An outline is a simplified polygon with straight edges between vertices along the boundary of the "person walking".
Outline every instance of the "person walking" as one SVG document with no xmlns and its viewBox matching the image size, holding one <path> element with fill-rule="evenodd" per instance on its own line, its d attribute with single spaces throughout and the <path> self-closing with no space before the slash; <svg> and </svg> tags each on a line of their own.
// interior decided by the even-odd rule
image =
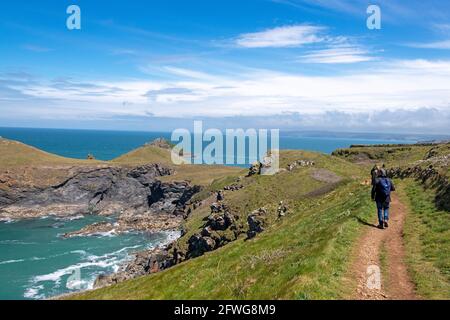
<svg viewBox="0 0 450 320">
<path fill-rule="evenodd" d="M 370 175 L 371 173 L 371 185 L 374 186 L 375 184 L 375 182 L 379 175 L 380 169 L 381 168 L 377 165 L 375 165 L 372 169 Z"/>
<path fill-rule="evenodd" d="M 388 227 L 390 203 L 391 203 L 391 192 L 395 191 L 395 187 L 391 179 L 387 177 L 387 173 L 385 169 L 380 169 L 378 172 L 378 176 L 375 180 L 373 185 L 371 194 L 372 200 L 376 201 L 379 224 L 378 228 L 383 229 Z"/>
</svg>

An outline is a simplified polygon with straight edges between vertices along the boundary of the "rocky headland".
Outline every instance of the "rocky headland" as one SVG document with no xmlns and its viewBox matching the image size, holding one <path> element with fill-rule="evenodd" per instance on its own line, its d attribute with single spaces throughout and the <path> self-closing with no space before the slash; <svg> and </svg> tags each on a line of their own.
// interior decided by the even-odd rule
<svg viewBox="0 0 450 320">
<path fill-rule="evenodd" d="M 3 173 L 0 178 L 0 220 L 14 219 L 35 218 L 47 216 L 65 217 L 82 214 L 91 214 L 109 216 L 118 216 L 115 223 L 99 223 L 85 227 L 81 230 L 65 235 L 68 237 L 78 235 L 89 235 L 104 232 L 151 231 L 174 230 L 179 229 L 185 211 L 186 205 L 193 195 L 200 191 L 200 187 L 193 185 L 186 181 L 174 182 L 161 182 L 158 178 L 174 174 L 173 169 L 157 164 L 150 164 L 134 167 L 104 166 L 66 168 L 65 175 L 60 173 L 60 181 L 48 185 L 24 183 L 25 179 L 14 180 L 11 174 Z"/>
</svg>

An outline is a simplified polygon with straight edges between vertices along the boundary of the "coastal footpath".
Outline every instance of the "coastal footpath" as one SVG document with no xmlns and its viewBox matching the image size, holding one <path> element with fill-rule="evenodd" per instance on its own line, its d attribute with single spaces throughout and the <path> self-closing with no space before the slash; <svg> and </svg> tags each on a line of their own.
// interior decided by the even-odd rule
<svg viewBox="0 0 450 320">
<path fill-rule="evenodd" d="M 448 209 L 449 189 L 448 185 L 450 144 L 444 143 L 415 145 L 359 146 L 335 151 L 332 155 L 301 151 L 283 150 L 280 155 L 280 171 L 272 176 L 260 176 L 261 164 L 256 164 L 248 170 L 219 166 L 185 165 L 177 166 L 171 165 L 169 147 L 159 140 L 158 145 L 149 144 L 109 162 L 73 160 L 57 157 L 15 142 L 4 140 L 0 142 L 0 163 L 4 164 L 0 171 L 0 218 L 5 219 L 21 219 L 47 215 L 84 214 L 117 216 L 116 222 L 95 224 L 63 236 L 91 236 L 99 232 L 178 230 L 182 233 L 179 239 L 165 247 L 139 252 L 115 274 L 105 274 L 97 278 L 94 290 L 67 297 L 73 299 L 225 299 L 317 299 L 368 298 L 359 291 L 359 279 L 352 276 L 358 266 L 364 267 L 363 258 L 358 253 L 375 219 L 375 208 L 369 197 L 368 173 L 374 164 L 385 164 L 399 187 L 401 209 L 404 219 L 398 230 L 405 236 L 398 238 L 400 251 L 398 256 L 383 255 L 384 237 L 379 237 L 380 241 L 373 257 L 387 277 L 398 264 L 408 273 L 401 281 L 407 281 L 412 296 L 445 298 L 450 282 L 445 272 L 450 260 L 443 252 L 448 252 Z M 396 293 L 394 276 L 375 297 L 393 299 L 403 293 Z M 440 243 L 439 250 L 428 244 L 428 238 Z M 14 159 L 19 155 L 28 153 L 34 155 L 28 159 Z M 428 220 L 431 216 L 440 223 L 439 228 Z"/>
</svg>

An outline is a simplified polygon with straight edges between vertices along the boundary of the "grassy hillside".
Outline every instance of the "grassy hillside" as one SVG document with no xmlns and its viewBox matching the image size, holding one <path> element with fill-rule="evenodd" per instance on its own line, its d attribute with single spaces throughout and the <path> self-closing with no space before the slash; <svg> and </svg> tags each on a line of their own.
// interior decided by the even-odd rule
<svg viewBox="0 0 450 320">
<path fill-rule="evenodd" d="M 450 142 L 445 144 L 400 146 L 359 147 L 337 150 L 334 154 L 342 158 L 361 164 L 368 169 L 375 163 L 385 163 L 388 167 L 399 167 L 405 169 L 416 167 L 426 171 L 431 167 L 438 174 L 432 175 L 416 175 L 403 180 L 397 179 L 403 202 L 407 204 L 409 209 L 405 224 L 404 234 L 407 264 L 418 293 L 422 297 L 432 299 L 450 299 L 450 222 L 448 202 L 450 198 L 448 183 L 450 176 Z"/>
<path fill-rule="evenodd" d="M 435 205 L 434 200 L 435 195 L 432 189 L 425 189 L 416 182 L 410 179 L 403 181 L 401 187 L 406 191 L 402 194 L 404 200 L 409 206 L 410 214 L 406 222 L 405 231 L 405 238 L 406 252 L 411 274 L 416 285 L 418 293 L 423 297 L 430 299 L 450 299 L 450 221 L 449 212 L 438 210 Z"/>
<path fill-rule="evenodd" d="M 70 297 L 74 299 L 285 299 L 316 299 L 344 297 L 351 284 L 343 279 L 351 254 L 348 248 L 359 233 L 359 220 L 365 220 L 372 213 L 373 205 L 367 197 L 367 187 L 360 184 L 360 168 L 340 159 L 315 153 L 295 151 L 282 152 L 282 166 L 295 160 L 304 159 L 316 161 L 314 167 L 298 168 L 291 172 L 284 172 L 274 176 L 256 176 L 241 180 L 245 187 L 241 190 L 224 194 L 226 202 L 240 217 L 239 221 L 244 222 L 250 212 L 262 206 L 268 209 L 269 228 L 251 241 L 244 234 L 236 241 L 198 258 L 189 260 L 163 272 L 119 284 L 114 286 Z M 187 234 L 178 241 L 186 246 L 187 239 L 203 227 L 205 218 L 210 214 L 207 206 L 195 211 L 187 223 Z M 281 199 L 288 204 L 289 212 L 286 217 L 277 220 L 276 207 Z M 217 187 L 229 181 L 225 179 L 216 181 L 213 187 Z"/>
<path fill-rule="evenodd" d="M 112 163 L 130 165 L 138 165 L 150 163 L 156 163 L 171 164 L 171 155 L 169 149 L 160 148 L 155 146 L 147 145 L 136 149 L 115 159 L 111 161 Z"/>
<path fill-rule="evenodd" d="M 117 158 L 111 161 L 84 160 L 67 158 L 45 152 L 34 147 L 15 141 L 0 138 L 0 171 L 5 170 L 12 170 L 16 173 L 18 177 L 26 173 L 26 180 L 31 182 L 35 181 L 36 183 L 56 180 L 45 176 L 51 174 L 59 177 L 65 175 L 65 169 L 58 170 L 57 167 L 69 166 L 98 165 L 137 166 L 152 163 L 160 163 L 173 168 L 176 173 L 172 176 L 164 177 L 164 181 L 179 180 L 187 180 L 199 185 L 209 185 L 216 179 L 230 175 L 233 177 L 243 174 L 243 169 L 238 167 L 216 166 L 190 165 L 184 165 L 176 166 L 171 163 L 170 150 L 149 145 L 141 147 Z M 39 170 L 43 168 L 46 169 L 53 169 L 50 173 L 45 170 Z M 25 167 L 29 167 L 38 168 L 31 170 Z"/>
<path fill-rule="evenodd" d="M 306 152 L 292 151 L 282 152 L 282 168 L 298 158 L 316 161 L 316 167 L 297 168 L 292 172 L 284 172 L 272 177 L 256 176 L 239 180 L 245 189 L 226 193 L 226 203 L 240 215 L 240 221 L 246 221 L 246 216 L 253 210 L 262 206 L 268 209 L 270 226 L 253 240 L 246 240 L 245 236 L 217 250 L 184 262 L 163 272 L 125 282 L 114 286 L 73 296 L 72 299 L 309 299 L 347 298 L 355 285 L 352 279 L 345 278 L 351 258 L 351 249 L 361 230 L 360 225 L 374 217 L 375 208 L 369 197 L 369 187 L 361 185 L 361 181 L 367 177 L 368 170 L 376 160 L 391 166 L 405 166 L 418 163 L 428 166 L 430 161 L 444 157 L 449 153 L 448 144 L 436 146 L 412 146 L 360 147 L 342 150 L 335 153 L 339 158 Z M 437 210 L 433 200 L 436 190 L 429 188 L 424 192 L 419 181 L 409 179 L 400 183 L 400 190 L 405 190 L 403 196 L 411 211 L 407 218 L 405 233 L 408 265 L 420 296 L 430 298 L 448 298 L 449 288 L 449 226 L 448 212 Z M 186 225 L 187 233 L 179 242 L 181 246 L 186 244 L 187 239 L 202 228 L 209 213 L 207 206 L 194 211 Z M 212 191 L 232 182 L 234 178 L 229 177 L 215 180 L 211 187 L 197 197 L 204 198 Z M 276 207 L 280 200 L 285 201 L 290 209 L 286 217 L 277 220 Z"/>
<path fill-rule="evenodd" d="M 69 159 L 50 154 L 14 141 L 0 139 L 0 167 L 10 178 L 38 185 L 66 174 L 65 166 L 84 165 L 106 165 L 133 166 L 151 163 L 161 163 L 174 169 L 175 175 L 161 178 L 166 181 L 183 179 L 205 187 L 195 196 L 195 200 L 206 200 L 204 205 L 193 211 L 185 225 L 186 234 L 177 242 L 177 249 L 187 250 L 189 238 L 203 229 L 210 212 L 209 206 L 214 192 L 232 184 L 242 185 L 243 189 L 225 192 L 225 202 L 237 219 L 241 233 L 236 240 L 218 249 L 159 273 L 125 282 L 114 286 L 75 295 L 71 299 L 331 299 L 348 297 L 356 283 L 346 278 L 354 244 L 361 231 L 360 225 L 374 217 L 375 208 L 369 197 L 370 187 L 362 185 L 374 163 L 384 163 L 389 167 L 433 169 L 446 179 L 450 178 L 450 144 L 424 145 L 360 146 L 338 150 L 331 156 L 312 152 L 296 151 L 282 151 L 280 161 L 281 169 L 298 160 L 314 161 L 314 166 L 297 167 L 292 171 L 284 170 L 277 175 L 245 177 L 247 170 L 235 167 L 195 165 L 172 165 L 168 149 L 146 145 L 109 162 Z M 432 179 L 424 184 L 422 178 L 415 177 L 398 182 L 403 201 L 410 206 L 404 231 L 407 263 L 419 294 L 426 298 L 450 298 L 450 242 L 448 211 L 437 204 L 448 198 L 448 187 L 434 184 Z M 246 240 L 247 217 L 253 211 L 263 206 L 267 211 L 265 231 L 251 240 Z M 281 200 L 290 209 L 285 217 L 279 219 L 276 208 Z"/>
<path fill-rule="evenodd" d="M 9 168 L 15 168 L 23 166 L 55 165 L 74 165 L 97 164 L 102 163 L 99 161 L 93 161 L 73 159 L 63 157 L 48 153 L 38 149 L 16 141 L 0 138 L 0 168 L 4 169 Z"/>
<path fill-rule="evenodd" d="M 358 234 L 359 226 L 356 218 L 365 219 L 371 212 L 366 190 L 358 184 L 349 184 L 336 191 L 313 201 L 299 201 L 295 209 L 283 220 L 275 224 L 268 230 L 252 240 L 240 239 L 216 251 L 186 262 L 160 273 L 136 279 L 110 287 L 73 296 L 70 299 L 283 299 L 312 299 L 339 298 L 344 296 L 349 287 L 341 286 L 343 277 L 350 259 L 349 247 Z"/>
<path fill-rule="evenodd" d="M 216 179 L 229 175 L 237 176 L 242 172 L 242 168 L 235 167 L 219 166 L 191 165 L 173 165 L 171 158 L 171 153 L 170 149 L 165 149 L 150 145 L 146 145 L 119 157 L 111 161 L 111 163 L 121 165 L 139 165 L 151 163 L 159 163 L 167 165 L 173 168 L 175 171 L 175 175 L 162 178 L 166 181 L 175 180 L 186 180 L 190 181 L 194 184 L 203 185 L 208 185 Z"/>
<path fill-rule="evenodd" d="M 269 224 L 277 219 L 276 210 L 281 200 L 290 208 L 302 207 L 304 203 L 310 201 L 314 202 L 316 198 L 353 179 L 359 180 L 360 168 L 342 160 L 317 153 L 301 151 L 281 151 L 280 164 L 282 168 L 299 159 L 315 161 L 315 167 L 298 168 L 291 172 L 285 172 L 272 176 L 256 176 L 240 179 L 239 184 L 243 185 L 244 189 L 232 192 L 225 192 L 225 201 L 233 213 L 240 216 L 240 221 L 244 223 L 249 213 L 261 207 L 265 207 L 269 212 Z M 207 206 L 195 211 L 186 224 L 187 233 L 180 241 L 183 245 L 191 235 L 201 230 L 204 224 L 204 220 L 210 213 L 209 207 Z M 196 197 L 197 199 L 208 196 L 210 192 L 221 189 L 226 185 L 235 182 L 232 176 L 217 180 Z M 333 176 L 337 181 L 331 181 L 329 176 Z M 321 174 L 325 176 L 323 180 Z"/>
<path fill-rule="evenodd" d="M 450 143 L 445 144 L 435 145 L 403 145 L 381 146 L 359 146 L 343 149 L 339 149 L 333 152 L 333 155 L 346 159 L 353 162 L 357 162 L 363 164 L 384 163 L 388 166 L 401 166 L 408 165 L 419 160 L 423 160 L 435 155 L 444 155 L 450 153 Z"/>
</svg>

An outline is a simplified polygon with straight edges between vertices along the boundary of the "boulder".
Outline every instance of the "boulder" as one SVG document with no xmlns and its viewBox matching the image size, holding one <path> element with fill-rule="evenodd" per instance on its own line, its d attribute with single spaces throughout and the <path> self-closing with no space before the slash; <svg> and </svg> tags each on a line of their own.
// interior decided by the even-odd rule
<svg viewBox="0 0 450 320">
<path fill-rule="evenodd" d="M 215 240 L 210 237 L 206 236 L 202 236 L 201 234 L 194 234 L 188 241 L 188 255 L 190 258 L 195 257 L 201 256 L 202 255 L 206 252 L 212 251 L 216 248 L 216 244 Z"/>
<path fill-rule="evenodd" d="M 283 201 L 280 201 L 279 205 L 277 209 L 277 213 L 279 218 L 284 217 L 287 213 L 288 209 L 286 205 L 285 205 Z"/>
<path fill-rule="evenodd" d="M 223 203 L 220 203 L 216 202 L 212 204 L 211 203 L 210 210 L 211 208 L 211 213 L 220 213 L 229 211 L 229 210 L 228 206 Z"/>
<path fill-rule="evenodd" d="M 249 215 L 247 220 L 249 229 L 248 227 L 247 237 L 250 239 L 254 237 L 259 233 L 263 232 L 266 229 L 264 229 L 267 212 L 265 208 L 261 208 L 254 211 Z"/>
<path fill-rule="evenodd" d="M 231 184 L 233 185 L 225 186 L 224 189 L 226 191 L 236 191 L 244 188 L 245 187 L 241 184 Z"/>
<path fill-rule="evenodd" d="M 216 192 L 216 201 L 219 202 L 224 200 L 224 194 L 222 190 L 220 190 Z"/>
<path fill-rule="evenodd" d="M 222 231 L 228 229 L 234 222 L 234 218 L 232 214 L 227 211 L 228 212 L 218 213 L 214 213 L 209 216 L 207 221 L 206 226 L 211 228 L 213 230 L 217 231 L 221 230 Z"/>
<path fill-rule="evenodd" d="M 250 176 L 259 175 L 261 172 L 261 168 L 262 166 L 260 162 L 255 162 L 257 163 L 252 164 L 247 175 L 247 177 L 252 177 Z"/>
</svg>

